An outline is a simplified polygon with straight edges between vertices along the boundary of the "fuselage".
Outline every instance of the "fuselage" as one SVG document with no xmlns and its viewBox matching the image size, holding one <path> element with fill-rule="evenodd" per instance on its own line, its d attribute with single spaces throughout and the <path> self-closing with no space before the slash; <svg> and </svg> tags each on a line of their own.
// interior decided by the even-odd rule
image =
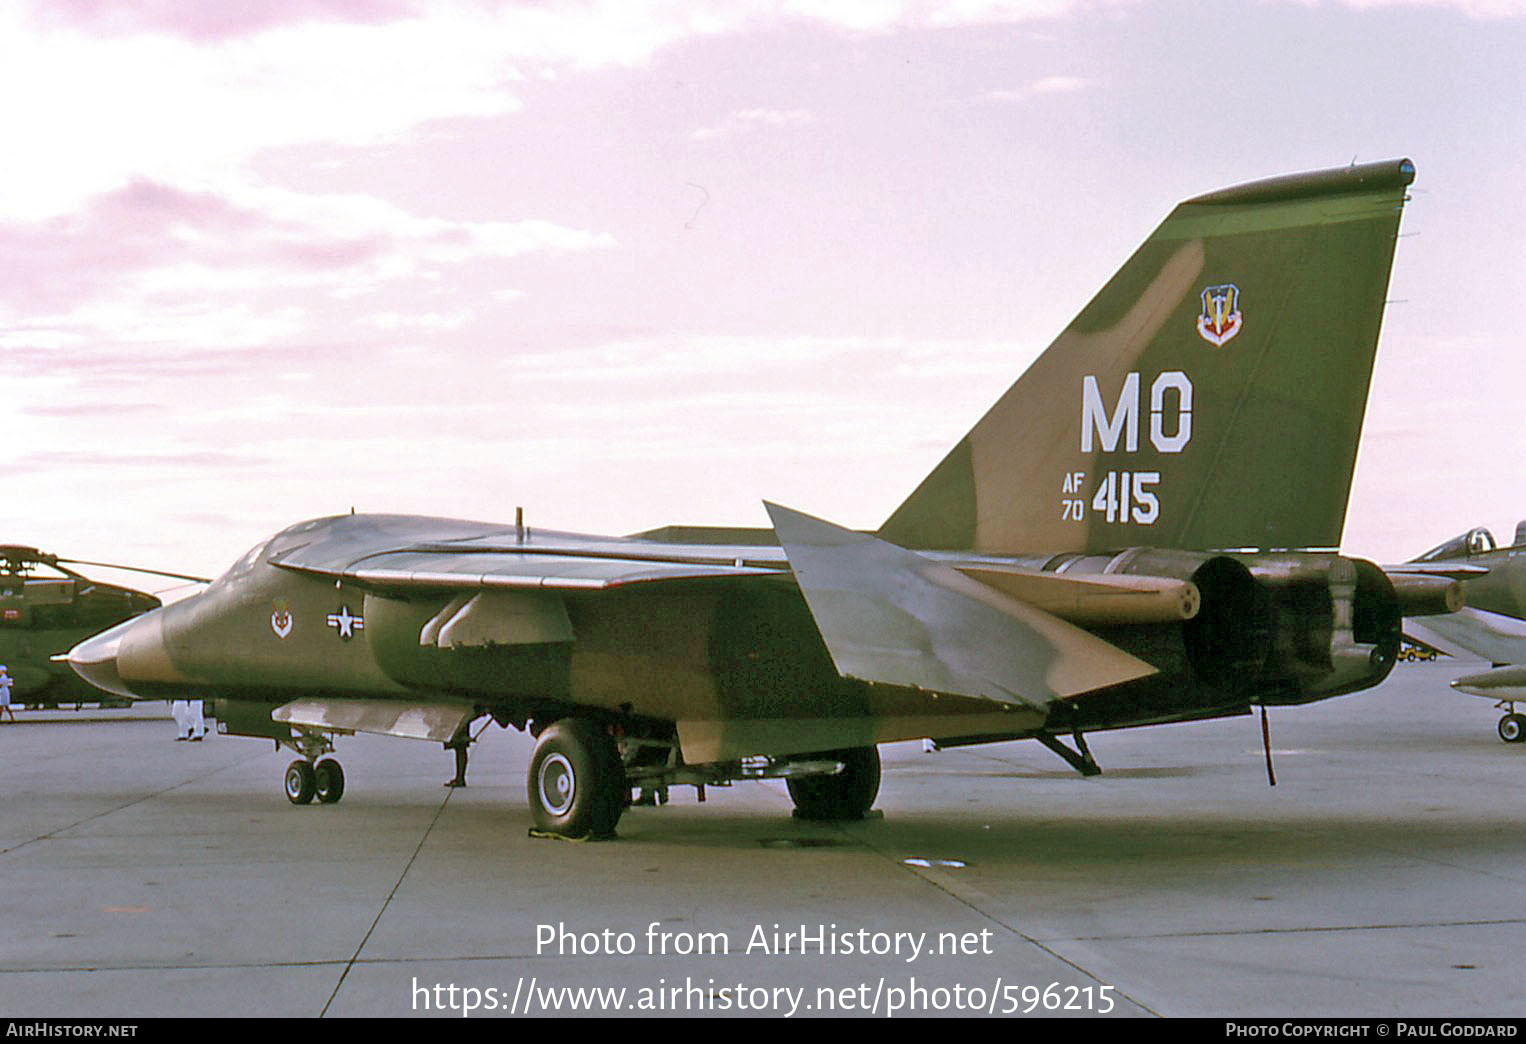
<svg viewBox="0 0 1526 1044">
<path fill-rule="evenodd" d="M 1331 555 L 1234 556 L 1140 551 L 1108 556 L 1007 556 L 930 553 L 942 561 L 1014 565 L 1084 574 L 1119 568 L 1195 577 L 1204 590 L 1203 611 L 1181 624 L 1101 626 L 1091 630 L 1157 668 L 1158 673 L 1043 712 L 959 696 L 939 696 L 840 677 L 778 547 L 589 536 L 447 520 L 347 515 L 294 525 L 253 549 L 203 592 L 107 631 L 75 648 L 69 658 L 84 677 L 106 690 L 143 699 L 185 696 L 279 704 L 301 695 L 470 702 L 504 722 L 555 718 L 571 708 L 659 725 L 679 723 L 689 760 L 796 751 L 922 737 L 1020 736 L 1050 730 L 1111 728 L 1239 713 L 1252 702 L 1300 702 L 1364 686 L 1392 663 L 1386 630 L 1394 622 L 1371 607 L 1380 582 L 1364 571 L 1365 603 L 1354 594 L 1362 669 L 1341 674 L 1330 652 L 1340 609 L 1330 590 Z M 552 592 L 527 584 L 505 595 L 522 631 L 543 606 L 565 615 L 568 631 L 442 643 L 439 622 L 463 596 L 461 575 L 440 571 L 439 563 L 483 557 L 513 555 L 515 561 L 648 563 L 745 568 L 749 574 L 567 588 Z M 363 585 L 349 580 L 371 562 L 411 554 L 430 556 L 433 572 L 412 571 L 407 589 L 388 589 L 396 568 Z"/>
</svg>

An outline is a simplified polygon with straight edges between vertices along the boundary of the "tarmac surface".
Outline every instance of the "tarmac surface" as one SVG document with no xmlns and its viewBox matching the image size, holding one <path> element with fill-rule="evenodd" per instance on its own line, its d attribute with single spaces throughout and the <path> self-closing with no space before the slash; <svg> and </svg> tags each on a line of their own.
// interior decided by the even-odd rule
<svg viewBox="0 0 1526 1044">
<path fill-rule="evenodd" d="M 492 726 L 475 747 L 466 790 L 443 789 L 453 758 L 434 744 L 363 736 L 338 741 L 349 789 L 339 805 L 291 807 L 280 790 L 287 754 L 262 741 L 224 737 L 180 744 L 162 703 L 109 712 L 26 712 L 0 732 L 0 1016 L 457 1016 L 487 1018 L 573 1007 L 572 987 L 625 989 L 579 1001 L 594 1013 L 837 1014 L 1051 1014 L 1134 1016 L 1526 1016 L 1519 958 L 1526 940 L 1526 833 L 1519 824 L 1526 746 L 1501 743 L 1490 703 L 1448 690 L 1463 664 L 1401 665 L 1379 690 L 1300 708 L 1273 708 L 1270 728 L 1278 786 L 1268 787 L 1258 721 L 1254 717 L 1092 735 L 1089 742 L 1105 774 L 1085 780 L 1033 741 L 925 754 L 917 743 L 886 746 L 880 818 L 840 826 L 795 822 L 782 783 L 736 784 L 698 804 L 693 788 L 674 788 L 672 805 L 628 811 L 613 842 L 583 844 L 531 839 L 524 793 L 529 737 Z"/>
</svg>

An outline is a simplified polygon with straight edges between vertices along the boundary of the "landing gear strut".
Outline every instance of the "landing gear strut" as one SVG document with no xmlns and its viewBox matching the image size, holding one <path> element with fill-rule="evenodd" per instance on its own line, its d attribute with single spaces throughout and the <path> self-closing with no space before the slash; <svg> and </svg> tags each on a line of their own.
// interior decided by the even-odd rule
<svg viewBox="0 0 1526 1044">
<path fill-rule="evenodd" d="M 445 744 L 445 748 L 454 752 L 455 758 L 455 774 L 453 778 L 445 783 L 445 787 L 456 788 L 463 788 L 467 786 L 466 779 L 466 773 L 468 762 L 468 747 L 473 740 L 469 733 L 469 722 L 463 724 L 454 737 Z"/>
<path fill-rule="evenodd" d="M 1080 730 L 1076 729 L 1073 734 L 1076 750 L 1066 747 L 1063 742 L 1055 736 L 1047 733 L 1041 733 L 1035 736 L 1040 743 L 1058 755 L 1080 774 L 1085 777 L 1100 775 L 1102 771 L 1090 751 Z"/>
</svg>

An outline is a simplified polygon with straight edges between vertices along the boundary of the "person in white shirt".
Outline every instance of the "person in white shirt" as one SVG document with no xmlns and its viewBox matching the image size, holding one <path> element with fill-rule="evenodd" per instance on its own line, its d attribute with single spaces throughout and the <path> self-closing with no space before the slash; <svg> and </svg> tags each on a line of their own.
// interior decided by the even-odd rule
<svg viewBox="0 0 1526 1044">
<path fill-rule="evenodd" d="M 3 715 L 9 715 L 11 722 L 15 721 L 11 700 L 11 691 L 13 680 L 9 674 L 5 665 L 0 664 L 0 721 L 3 721 Z"/>
</svg>

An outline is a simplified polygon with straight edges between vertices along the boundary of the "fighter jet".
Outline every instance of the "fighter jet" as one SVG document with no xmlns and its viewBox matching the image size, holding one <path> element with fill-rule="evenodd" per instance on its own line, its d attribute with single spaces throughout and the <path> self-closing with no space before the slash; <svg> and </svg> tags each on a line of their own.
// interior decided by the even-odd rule
<svg viewBox="0 0 1526 1044">
<path fill-rule="evenodd" d="M 1337 554 L 1402 206 L 1415 170 L 1402 160 L 1265 179 L 1182 202 L 1062 333 L 875 532 L 857 531 L 770 503 L 771 530 L 675 526 L 614 538 L 442 518 L 349 514 L 301 522 L 256 545 L 203 593 L 107 631 L 73 649 L 68 661 L 94 685 L 132 697 L 215 696 L 221 730 L 274 740 L 299 754 L 284 777 L 291 802 L 338 801 L 345 785 L 332 737 L 360 731 L 433 740 L 464 754 L 473 722 L 487 717 L 538 737 L 528 774 L 528 801 L 537 829 L 565 836 L 611 835 L 633 791 L 782 777 L 802 817 L 862 817 L 879 792 L 878 743 L 927 737 L 944 747 L 1034 737 L 1084 773 L 1096 772 L 1086 732 L 1247 713 L 1254 704 L 1299 704 L 1376 685 L 1393 667 L 1404 614 L 1445 608 L 1431 577 L 1393 582 L 1373 563 Z"/>
<path fill-rule="evenodd" d="M 1516 712 L 1515 703 L 1526 699 L 1526 520 L 1518 524 L 1511 547 L 1499 548 L 1488 528 L 1477 527 L 1418 556 L 1414 564 L 1436 569 L 1447 569 L 1464 580 L 1466 605 L 1460 612 L 1406 623 L 1405 637 L 1448 655 L 1490 661 L 1492 670 L 1469 673 L 1450 682 L 1460 692 L 1492 699 L 1504 713 L 1496 728 L 1501 739 L 1508 743 L 1526 742 L 1526 716 Z"/>
</svg>

